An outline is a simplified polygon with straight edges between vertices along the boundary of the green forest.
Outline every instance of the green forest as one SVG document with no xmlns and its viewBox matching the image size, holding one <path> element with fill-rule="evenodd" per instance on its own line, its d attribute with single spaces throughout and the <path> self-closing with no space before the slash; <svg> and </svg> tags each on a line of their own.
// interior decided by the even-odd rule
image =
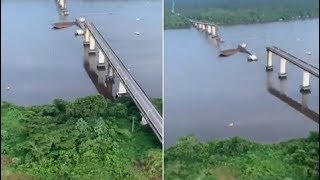
<svg viewBox="0 0 320 180">
<path fill-rule="evenodd" d="M 256 143 L 237 137 L 221 140 L 215 140 L 207 143 L 203 143 L 193 136 L 188 136 L 181 139 L 178 144 L 170 148 L 165 151 L 165 179 L 186 180 L 202 179 L 211 180 L 219 179 L 238 180 L 315 180 L 319 178 L 319 132 L 311 132 L 308 138 L 295 139 L 275 144 L 266 144 Z"/>
<path fill-rule="evenodd" d="M 187 18 L 208 22 L 213 22 L 222 25 L 247 24 L 294 20 L 302 19 L 317 18 L 319 17 L 319 0 L 241 0 L 175 0 L 175 13 L 171 13 L 172 3 L 173 0 L 165 0 L 164 25 L 165 29 L 184 28 L 191 26 Z"/>
<path fill-rule="evenodd" d="M 140 125 L 141 116 L 133 101 L 129 98 L 120 98 L 112 102 L 107 100 L 99 95 L 95 95 L 76 99 L 72 103 L 59 99 L 54 100 L 52 104 L 47 105 L 24 107 L 19 106 L 6 102 L 2 102 L 1 107 L 1 178 L 6 179 L 84 179 L 148 179 L 160 180 L 162 176 L 162 148 L 161 144 L 148 125 Z M 159 98 L 153 103 L 157 105 L 157 109 L 161 110 L 162 104 Z"/>
</svg>

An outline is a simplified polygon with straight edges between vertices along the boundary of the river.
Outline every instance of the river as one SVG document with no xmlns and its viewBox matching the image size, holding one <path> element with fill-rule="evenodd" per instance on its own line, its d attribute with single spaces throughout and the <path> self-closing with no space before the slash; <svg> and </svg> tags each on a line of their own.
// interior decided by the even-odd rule
<svg viewBox="0 0 320 180">
<path fill-rule="evenodd" d="M 212 38 L 194 28 L 175 30 L 166 30 L 164 34 L 165 55 L 164 72 L 165 149 L 175 144 L 179 138 L 186 135 L 193 134 L 202 141 L 209 141 L 215 139 L 221 139 L 233 136 L 238 136 L 265 143 L 272 143 L 294 138 L 307 136 L 310 130 L 318 131 L 319 125 L 315 118 L 311 118 L 293 108 L 268 91 L 268 81 L 272 83 L 272 87 L 282 92 L 295 101 L 301 104 L 302 96 L 299 90 L 302 79 L 302 71 L 293 65 L 287 63 L 287 69 L 288 75 L 287 80 L 282 81 L 278 80 L 279 64 L 279 57 L 273 56 L 274 68 L 273 73 L 266 73 L 265 68 L 267 55 L 266 46 L 277 46 L 314 65 L 319 67 L 319 19 L 310 20 L 249 25 L 219 26 L 219 33 L 225 41 L 218 46 Z M 245 54 L 238 54 L 224 58 L 218 57 L 219 49 L 236 48 L 239 43 L 247 43 L 247 49 L 258 57 L 258 62 L 248 62 Z M 307 99 L 308 109 L 318 115 L 319 111 L 319 80 L 311 75 L 311 94 L 303 97 Z M 305 51 L 310 51 L 313 55 L 306 55 Z"/>
<path fill-rule="evenodd" d="M 98 86 L 104 83 L 104 74 L 97 71 L 95 65 L 88 67 L 88 60 L 84 54 L 83 38 L 74 36 L 76 26 L 60 30 L 52 30 L 50 24 L 61 21 L 72 21 L 82 16 L 94 23 L 136 80 L 150 98 L 162 97 L 162 4 L 161 0 L 147 1 L 140 0 L 134 1 L 68 0 L 66 5 L 70 15 L 64 17 L 60 15 L 55 1 L 51 0 L 40 1 L 34 0 L 21 1 L 17 0 L 1 0 L 1 99 L 21 105 L 35 105 L 51 103 L 53 99 L 58 98 L 70 100 L 80 97 L 99 93 Z M 96 80 L 92 79 L 95 73 L 99 76 Z M 136 31 L 140 32 L 140 36 L 134 35 Z M 87 74 L 90 67 L 91 77 Z M 8 85 L 10 90 L 5 90 Z"/>
</svg>

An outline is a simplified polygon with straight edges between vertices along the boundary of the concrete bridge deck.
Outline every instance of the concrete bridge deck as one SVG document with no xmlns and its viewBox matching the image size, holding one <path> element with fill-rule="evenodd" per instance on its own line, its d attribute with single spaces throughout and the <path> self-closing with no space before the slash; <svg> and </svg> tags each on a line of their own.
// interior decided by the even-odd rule
<svg viewBox="0 0 320 180">
<path fill-rule="evenodd" d="M 87 21 L 84 22 L 84 27 L 89 30 L 91 35 L 99 46 L 101 51 L 105 54 L 107 61 L 112 67 L 117 75 L 119 76 L 120 80 L 124 85 L 129 94 L 130 95 L 141 112 L 142 115 L 148 123 L 155 133 L 160 141 L 163 142 L 163 135 L 162 131 L 163 127 L 163 119 L 158 112 L 145 93 L 132 76 L 122 62 L 118 57 L 104 38 L 94 25 L 94 24 Z"/>
<path fill-rule="evenodd" d="M 274 47 L 267 47 L 267 51 L 270 51 L 275 54 L 285 59 L 291 63 L 308 72 L 318 78 L 319 78 L 319 68 L 316 67 L 296 57 L 281 49 L 277 47 L 273 46 Z"/>
</svg>

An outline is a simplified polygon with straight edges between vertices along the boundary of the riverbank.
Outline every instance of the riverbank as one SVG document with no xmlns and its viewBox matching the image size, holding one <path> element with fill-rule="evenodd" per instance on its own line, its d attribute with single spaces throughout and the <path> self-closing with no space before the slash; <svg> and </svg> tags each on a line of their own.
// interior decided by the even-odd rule
<svg viewBox="0 0 320 180">
<path fill-rule="evenodd" d="M 237 137 L 221 140 L 217 140 L 206 143 L 201 142 L 193 136 L 188 136 L 183 138 L 174 146 L 165 151 L 165 179 L 219 179 L 223 178 L 232 179 L 245 179 L 249 180 L 260 179 L 290 179 L 294 180 L 307 179 L 313 180 L 319 178 L 319 166 L 318 162 L 319 156 L 319 132 L 311 132 L 308 138 L 295 139 L 271 145 L 256 143 Z"/>
<path fill-rule="evenodd" d="M 255 1 L 246 0 L 239 2 L 221 2 L 209 1 L 197 2 L 194 0 L 189 0 L 185 2 L 179 1 L 176 2 L 175 11 L 175 15 L 171 11 L 171 4 L 167 3 L 165 4 L 164 23 L 164 29 L 172 29 L 185 28 L 190 26 L 188 18 L 201 21 L 218 23 L 216 24 L 221 25 L 251 24 L 259 23 L 263 23 L 281 21 L 299 20 L 317 18 L 319 17 L 319 5 L 317 1 L 311 0 L 306 1 L 294 0 L 289 2 L 285 1 L 273 1 L 275 0 L 254 2 Z"/>
<path fill-rule="evenodd" d="M 12 160 L 9 166 L 1 170 L 6 172 L 6 178 L 13 174 L 21 174 L 32 177 L 50 179 L 72 179 L 76 178 L 89 179 L 97 179 L 101 178 L 114 179 L 138 179 L 143 176 L 146 179 L 161 179 L 162 173 L 162 148 L 157 138 L 149 127 L 140 125 L 141 116 L 133 101 L 128 98 L 120 98 L 114 102 L 106 101 L 101 95 L 79 98 L 72 102 L 68 102 L 61 100 L 54 100 L 53 104 L 49 105 L 25 107 L 18 106 L 5 102 L 2 103 L 1 110 L 1 155 Z M 161 110 L 161 103 L 157 101 L 158 106 L 157 109 Z"/>
</svg>

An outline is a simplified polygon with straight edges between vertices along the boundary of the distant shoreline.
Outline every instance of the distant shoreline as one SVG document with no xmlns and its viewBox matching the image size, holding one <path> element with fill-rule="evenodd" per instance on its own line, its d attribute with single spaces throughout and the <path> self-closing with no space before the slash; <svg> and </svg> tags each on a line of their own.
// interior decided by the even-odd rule
<svg viewBox="0 0 320 180">
<path fill-rule="evenodd" d="M 285 22 L 290 22 L 299 21 L 314 20 L 318 19 L 319 21 L 319 17 L 311 17 L 309 18 L 292 19 L 291 19 L 279 21 L 280 20 L 276 21 L 272 21 L 260 22 L 244 23 L 225 24 L 217 24 L 220 26 L 228 26 L 245 25 L 255 25 L 262 24 L 275 23 L 280 22 L 278 23 Z M 184 26 L 168 27 L 167 28 L 165 25 L 164 30 L 177 30 L 188 29 L 192 26 L 190 25 L 192 24 L 188 23 Z M 207 22 L 209 21 L 205 21 L 203 22 Z M 201 21 L 200 19 L 199 21 Z"/>
<path fill-rule="evenodd" d="M 301 19 L 297 19 L 282 21 L 274 21 L 264 22 L 248 23 L 231 24 L 217 24 L 220 26 L 230 26 L 247 25 L 257 25 L 262 24 L 277 23 L 277 22 L 280 23 L 284 23 L 298 21 L 302 21 L 315 20 L 319 20 L 319 17 L 311 17 L 313 18 Z M 167 30 L 177 30 L 188 29 L 192 26 L 191 25 L 189 22 L 189 26 L 183 27 L 185 26 L 181 27 L 168 28 L 164 28 L 165 32 Z"/>
</svg>

